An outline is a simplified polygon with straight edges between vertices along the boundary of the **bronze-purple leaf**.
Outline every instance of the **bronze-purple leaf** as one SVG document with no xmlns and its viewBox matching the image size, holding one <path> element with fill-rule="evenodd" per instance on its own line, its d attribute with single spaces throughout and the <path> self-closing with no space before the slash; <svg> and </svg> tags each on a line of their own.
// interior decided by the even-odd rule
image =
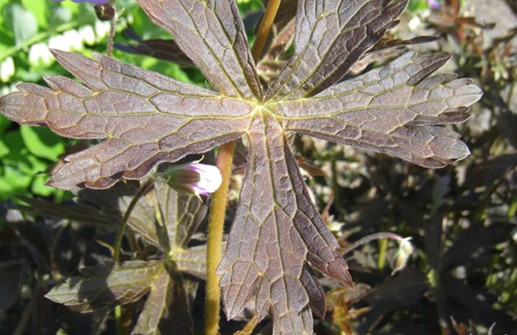
<svg viewBox="0 0 517 335">
<path fill-rule="evenodd" d="M 340 0 L 328 1 L 304 0 L 298 2 L 298 8 L 296 20 L 295 52 L 286 67 L 276 80 L 266 92 L 266 98 L 277 100 L 285 97 L 289 99 L 314 95 L 330 86 L 343 77 L 352 65 L 356 61 L 383 36 L 387 29 L 392 28 L 394 21 L 402 12 L 407 5 L 407 0 Z"/>
<path fill-rule="evenodd" d="M 365 74 L 335 85 L 310 99 L 284 100 L 270 105 L 271 109 L 284 118 L 284 129 L 306 134 L 335 142 L 353 145 L 395 156 L 425 167 L 438 168 L 463 158 L 469 154 L 468 148 L 459 138 L 458 134 L 440 126 L 446 124 L 464 122 L 470 115 L 467 108 L 479 99 L 481 92 L 469 79 L 457 79 L 455 74 L 443 74 L 427 77 L 448 60 L 448 56 L 440 54 L 417 57 L 416 53 L 410 52 L 387 65 L 370 71 Z"/>
<path fill-rule="evenodd" d="M 312 333 L 312 319 L 311 304 L 322 314 L 325 310 L 322 288 L 304 265 L 308 262 L 322 272 L 337 278 L 350 287 L 352 283 L 347 264 L 337 251 L 338 247 L 337 241 L 326 227 L 318 211 L 310 199 L 309 195 L 295 159 L 288 146 L 283 130 L 275 119 L 268 115 L 255 118 L 249 131 L 250 147 L 245 181 L 241 191 L 241 198 L 224 257 L 218 269 L 221 279 L 225 307 L 228 318 L 232 318 L 239 314 L 249 300 L 254 296 L 258 316 L 261 320 L 271 310 L 275 334 L 295 333 L 293 334 Z"/>
<path fill-rule="evenodd" d="M 431 75 L 446 62 L 448 57 L 442 54 L 419 56 L 414 52 L 407 53 L 389 64 L 336 84 L 350 69 L 395 23 L 407 4 L 408 0 L 299 0 L 296 21 L 294 54 L 270 87 L 262 87 L 234 0 L 137 0 L 156 23 L 169 31 L 178 46 L 202 72 L 217 92 L 186 84 L 95 54 L 93 60 L 74 54 L 54 52 L 59 62 L 83 81 L 85 86 L 61 76 L 46 78 L 50 88 L 29 84 L 20 85 L 20 91 L 0 99 L 0 111 L 9 118 L 21 123 L 38 125 L 46 124 L 56 132 L 67 137 L 105 139 L 101 143 L 67 158 L 65 165 L 52 175 L 50 184 L 60 188 L 71 189 L 81 186 L 106 189 L 121 178 L 140 179 L 162 161 L 176 161 L 188 154 L 201 153 L 244 135 L 249 139 L 248 162 L 239 205 L 229 236 L 223 260 L 219 267 L 225 309 L 229 318 L 236 316 L 249 300 L 253 301 L 259 318 L 272 314 L 274 334 L 312 334 L 312 313 L 321 316 L 325 311 L 324 291 L 312 272 L 311 267 L 336 278 L 346 285 L 352 286 L 347 264 L 339 253 L 337 241 L 327 229 L 309 195 L 285 136 L 285 132 L 296 132 L 389 154 L 425 167 L 441 167 L 465 157 L 469 152 L 459 135 L 443 126 L 464 121 L 469 117 L 469 107 L 481 97 L 481 91 L 468 79 L 459 79 L 453 74 Z M 183 260 L 186 267 L 200 258 L 194 249 Z"/>
<path fill-rule="evenodd" d="M 252 105 L 238 98 L 226 97 L 196 86 L 181 83 L 154 72 L 146 71 L 99 54 L 92 60 L 78 54 L 54 51 L 54 56 L 66 68 L 86 83 L 87 87 L 65 77 L 57 76 L 45 78 L 51 89 L 32 84 L 19 84 L 20 92 L 8 95 L 0 100 L 0 108 L 5 116 L 20 123 L 33 125 L 46 124 L 58 134 L 72 138 L 87 139 L 107 139 L 101 143 L 81 152 L 66 157 L 66 164 L 53 174 L 48 184 L 61 189 L 74 189 L 79 185 L 100 189 L 110 187 L 122 177 L 130 179 L 142 179 L 158 162 L 175 161 L 188 154 L 205 152 L 216 146 L 240 137 L 249 126 L 248 115 L 252 109 Z"/>
<path fill-rule="evenodd" d="M 122 305 L 136 301 L 148 292 L 151 288 L 156 277 L 165 270 L 161 261 L 130 261 L 118 264 L 110 263 L 83 268 L 80 276 L 73 277 L 56 286 L 46 294 L 46 297 L 55 302 L 63 304 L 81 312 L 90 312 L 103 307 L 113 307 L 118 304 Z"/>
</svg>

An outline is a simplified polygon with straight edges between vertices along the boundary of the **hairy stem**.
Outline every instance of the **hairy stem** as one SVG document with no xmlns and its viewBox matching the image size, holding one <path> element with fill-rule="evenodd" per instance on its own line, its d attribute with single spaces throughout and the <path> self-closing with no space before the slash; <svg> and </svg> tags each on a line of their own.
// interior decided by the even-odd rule
<svg viewBox="0 0 517 335">
<path fill-rule="evenodd" d="M 235 140 L 221 146 L 218 153 L 217 161 L 217 165 L 221 172 L 222 178 L 222 182 L 220 187 L 213 195 L 210 210 L 210 214 L 208 228 L 207 255 L 207 271 L 206 294 L 205 310 L 206 314 L 205 331 L 205 335 L 217 335 L 218 331 L 220 308 L 220 294 L 219 283 L 220 277 L 216 275 L 216 269 L 221 259 L 222 251 L 222 241 L 227 198 L 235 145 Z"/>
<path fill-rule="evenodd" d="M 222 178 L 222 183 L 219 189 L 214 193 L 210 209 L 210 213 L 208 229 L 207 254 L 207 275 L 206 290 L 205 313 L 205 335 L 217 335 L 219 327 L 220 303 L 220 292 L 219 285 L 220 277 L 216 275 L 215 271 L 221 259 L 222 253 L 222 241 L 227 200 L 227 196 L 235 146 L 235 141 L 223 145 L 220 147 L 217 159 L 217 165 L 221 172 Z M 281 0 L 270 0 L 265 11 L 264 16 L 259 27 L 255 42 L 252 49 L 252 55 L 257 62 L 265 46 L 265 42 L 269 34 Z"/>
</svg>

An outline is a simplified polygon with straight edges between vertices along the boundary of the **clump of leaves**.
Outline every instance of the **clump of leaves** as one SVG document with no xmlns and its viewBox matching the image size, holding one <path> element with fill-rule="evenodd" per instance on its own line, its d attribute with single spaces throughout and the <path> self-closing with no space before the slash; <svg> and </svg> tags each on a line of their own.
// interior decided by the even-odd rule
<svg viewBox="0 0 517 335">
<path fill-rule="evenodd" d="M 456 133 L 442 126 L 465 121 L 469 117 L 468 108 L 481 97 L 481 91 L 468 79 L 459 79 L 453 74 L 431 75 L 450 58 L 444 54 L 422 55 L 410 52 L 390 63 L 353 78 L 339 82 L 360 57 L 378 42 L 407 6 L 407 0 L 298 1 L 295 23 L 294 52 L 273 82 L 266 83 L 260 80 L 237 7 L 233 0 L 210 1 L 170 0 L 157 1 L 139 0 L 141 6 L 156 23 L 169 31 L 178 46 L 202 72 L 214 90 L 182 83 L 153 72 L 143 70 L 99 54 L 94 54 L 94 59 L 55 50 L 53 54 L 59 62 L 86 85 L 61 76 L 47 77 L 48 88 L 32 84 L 19 84 L 19 91 L 0 99 L 0 111 L 9 118 L 23 124 L 46 125 L 60 135 L 81 139 L 105 139 L 100 143 L 66 158 L 66 164 L 54 172 L 48 184 L 58 188 L 71 190 L 83 187 L 102 189 L 110 187 L 122 178 L 142 179 L 160 162 L 174 162 L 189 154 L 203 153 L 219 145 L 245 136 L 249 143 L 246 174 L 241 191 L 240 202 L 219 270 L 225 308 L 228 318 L 234 318 L 252 300 L 259 319 L 272 314 L 274 334 L 309 334 L 313 332 L 312 312 L 319 316 L 325 313 L 325 293 L 310 267 L 336 278 L 349 287 L 352 280 L 336 240 L 327 228 L 311 199 L 285 135 L 290 131 L 388 154 L 425 167 L 438 168 L 463 158 L 470 153 Z"/>
</svg>

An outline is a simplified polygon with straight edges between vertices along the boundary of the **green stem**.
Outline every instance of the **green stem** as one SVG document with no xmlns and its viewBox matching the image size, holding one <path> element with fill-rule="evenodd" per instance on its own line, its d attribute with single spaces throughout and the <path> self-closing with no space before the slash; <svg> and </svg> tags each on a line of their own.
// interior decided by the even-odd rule
<svg viewBox="0 0 517 335">
<path fill-rule="evenodd" d="M 149 180 L 142 186 L 140 188 L 133 198 L 128 206 L 120 223 L 118 229 L 115 243 L 114 245 L 113 258 L 116 263 L 120 262 L 121 247 L 123 239 L 126 226 L 129 219 L 133 210 L 141 197 L 148 191 L 153 184 L 151 180 Z M 123 335 L 127 333 L 124 325 L 123 318 L 122 306 L 118 304 L 115 308 L 114 312 L 116 328 L 116 335 Z"/>
<path fill-rule="evenodd" d="M 235 141 L 222 145 L 219 150 L 217 160 L 217 165 L 221 172 L 222 178 L 222 182 L 220 187 L 213 195 L 210 210 L 208 229 L 207 252 L 207 275 L 206 290 L 205 313 L 205 335 L 217 335 L 219 328 L 220 302 L 220 292 L 219 285 L 220 277 L 216 275 L 216 269 L 220 262 L 222 254 L 222 240 L 224 229 L 224 223 L 227 201 L 227 196 L 235 147 Z M 258 61 L 264 47 L 280 4 L 281 0 L 270 0 L 264 14 L 264 16 L 259 27 L 256 39 L 252 49 L 252 54 L 255 61 Z"/>
<path fill-rule="evenodd" d="M 52 36 L 58 33 L 73 29 L 82 25 L 82 23 L 75 21 L 76 22 L 66 23 L 59 26 L 55 29 L 50 31 L 46 31 L 35 35 L 22 43 L 12 47 L 8 49 L 0 54 L 0 62 L 12 55 L 17 54 L 21 50 L 25 49 L 34 44 L 47 39 Z"/>
<path fill-rule="evenodd" d="M 347 254 L 357 248 L 361 246 L 374 240 L 389 239 L 393 240 L 400 244 L 404 241 L 404 238 L 394 233 L 388 232 L 379 232 L 381 233 L 377 233 L 369 235 L 353 243 L 347 247 L 342 250 L 343 255 Z"/>
<path fill-rule="evenodd" d="M 388 240 L 386 239 L 383 239 L 379 240 L 379 255 L 378 259 L 377 264 L 378 269 L 381 270 L 386 266 L 387 253 L 388 245 Z"/>
<path fill-rule="evenodd" d="M 208 228 L 207 255 L 207 271 L 206 294 L 205 310 L 206 314 L 205 331 L 205 335 L 217 335 L 219 327 L 220 303 L 220 295 L 219 284 L 220 278 L 216 273 L 216 269 L 221 259 L 222 253 L 222 240 L 224 228 L 224 223 L 228 192 L 235 146 L 235 140 L 221 146 L 218 153 L 217 161 L 217 165 L 221 172 L 222 178 L 222 182 L 220 187 L 213 195 L 210 210 L 210 214 Z"/>
<path fill-rule="evenodd" d="M 116 263 L 120 262 L 120 257 L 121 247 L 123 239 L 126 226 L 132 212 L 139 200 L 151 187 L 153 185 L 151 180 L 148 180 L 144 185 L 140 187 L 140 188 L 133 198 L 128 206 L 120 224 L 118 228 L 116 240 L 114 246 L 114 251 L 113 258 Z"/>
</svg>

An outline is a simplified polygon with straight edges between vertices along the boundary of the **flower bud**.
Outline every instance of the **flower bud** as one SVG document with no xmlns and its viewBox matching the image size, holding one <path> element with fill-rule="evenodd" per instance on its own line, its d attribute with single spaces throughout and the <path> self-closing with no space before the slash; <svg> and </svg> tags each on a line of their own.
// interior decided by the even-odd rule
<svg viewBox="0 0 517 335">
<path fill-rule="evenodd" d="M 399 248 L 397 252 L 395 261 L 392 272 L 392 275 L 401 270 L 404 269 L 411 254 L 413 253 L 414 249 L 410 241 L 410 238 L 404 238 L 399 245 Z"/>
<path fill-rule="evenodd" d="M 216 191 L 221 186 L 222 178 L 219 169 L 215 166 L 196 163 L 175 166 L 167 170 L 164 174 L 165 179 L 170 187 L 171 187 L 177 191 L 183 193 L 192 194 L 198 196 L 203 195 L 207 195 Z"/>
</svg>

